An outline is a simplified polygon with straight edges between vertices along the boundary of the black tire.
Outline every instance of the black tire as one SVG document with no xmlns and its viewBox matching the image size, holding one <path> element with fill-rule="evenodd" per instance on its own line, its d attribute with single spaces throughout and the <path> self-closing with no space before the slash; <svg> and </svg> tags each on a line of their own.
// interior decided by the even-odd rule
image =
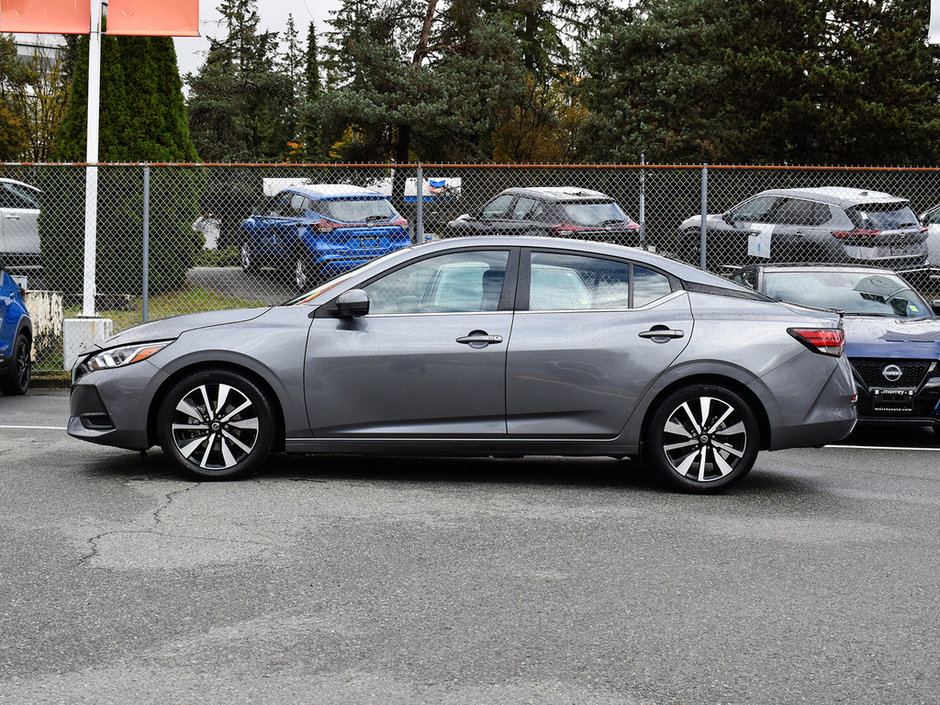
<svg viewBox="0 0 940 705">
<path fill-rule="evenodd" d="M 323 275 L 319 268 L 315 265 L 306 251 L 302 250 L 298 250 L 295 254 L 293 261 L 293 272 L 294 286 L 298 292 L 304 292 L 316 286 L 323 281 Z"/>
<path fill-rule="evenodd" d="M 719 491 L 741 480 L 752 468 L 760 446 L 759 428 L 753 410 L 739 395 L 721 386 L 705 384 L 697 384 L 677 390 L 662 400 L 653 411 L 644 441 L 645 457 L 659 477 L 676 489 L 692 493 L 706 493 Z"/>
<path fill-rule="evenodd" d="M 188 472 L 200 479 L 230 478 L 247 473 L 259 467 L 269 455 L 275 436 L 275 420 L 272 404 L 263 390 L 250 379 L 236 372 L 224 370 L 206 370 L 189 375 L 173 385 L 161 405 L 157 417 L 158 440 L 164 452 Z"/>
<path fill-rule="evenodd" d="M 10 358 L 10 368 L 6 374 L 0 378 L 0 392 L 7 395 L 23 395 L 27 393 L 31 380 L 30 340 L 25 334 L 21 333 L 15 337 Z"/>
<path fill-rule="evenodd" d="M 259 268 L 254 254 L 252 251 L 249 238 L 242 239 L 239 249 L 239 255 L 241 267 L 246 274 L 256 274 Z"/>
</svg>

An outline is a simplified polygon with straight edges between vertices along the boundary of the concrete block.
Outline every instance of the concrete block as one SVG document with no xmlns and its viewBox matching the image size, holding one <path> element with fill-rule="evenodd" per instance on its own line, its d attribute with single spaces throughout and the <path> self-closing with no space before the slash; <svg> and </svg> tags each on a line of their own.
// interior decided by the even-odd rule
<svg viewBox="0 0 940 705">
<path fill-rule="evenodd" d="M 97 343 L 109 338 L 113 333 L 113 319 L 94 317 L 78 317 L 80 318 L 64 319 L 63 324 L 63 362 L 66 370 L 70 370 L 81 353 L 91 348 Z"/>
<path fill-rule="evenodd" d="M 62 337 L 64 313 L 63 295 L 61 292 L 44 290 L 27 290 L 25 297 L 25 303 L 30 315 L 33 326 L 33 344 L 31 350 L 32 360 L 39 358 L 44 359 L 48 356 L 49 352 L 54 350 Z"/>
</svg>

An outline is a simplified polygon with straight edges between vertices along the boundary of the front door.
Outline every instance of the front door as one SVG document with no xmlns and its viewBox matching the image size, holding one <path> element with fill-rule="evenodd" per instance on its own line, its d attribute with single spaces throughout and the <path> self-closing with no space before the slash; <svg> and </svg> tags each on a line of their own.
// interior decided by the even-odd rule
<svg viewBox="0 0 940 705">
<path fill-rule="evenodd" d="M 451 252 L 412 262 L 365 285 L 372 306 L 368 315 L 356 319 L 316 318 L 311 326 L 305 373 L 306 402 L 311 430 L 318 437 L 356 436 L 395 437 L 506 437 L 505 370 L 506 352 L 513 322 L 511 295 L 514 279 L 507 271 L 511 250 L 507 248 Z"/>
</svg>

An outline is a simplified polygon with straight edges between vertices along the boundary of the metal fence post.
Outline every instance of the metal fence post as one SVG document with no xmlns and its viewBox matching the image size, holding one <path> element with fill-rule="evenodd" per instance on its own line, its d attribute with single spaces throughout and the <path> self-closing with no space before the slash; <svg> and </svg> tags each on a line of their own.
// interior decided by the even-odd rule
<svg viewBox="0 0 940 705">
<path fill-rule="evenodd" d="M 143 167 L 143 229 L 142 236 L 143 240 L 142 275 L 142 319 L 145 324 L 148 320 L 149 296 L 149 236 L 150 214 L 150 166 L 146 164 Z"/>
<path fill-rule="evenodd" d="M 700 238 L 700 267 L 704 270 L 706 267 L 706 253 L 707 241 L 706 234 L 707 230 L 706 226 L 707 208 L 707 165 L 703 165 L 702 169 L 701 192 L 701 215 Z"/>
<path fill-rule="evenodd" d="M 645 169 L 641 168 L 639 180 L 639 209 L 640 243 L 641 247 L 645 247 L 646 243 L 645 202 Z M 641 166 L 645 166 L 645 154 L 641 154 Z"/>
<path fill-rule="evenodd" d="M 416 211 L 415 234 L 415 243 L 420 244 L 424 242 L 423 204 L 424 191 L 423 182 L 423 169 L 420 161 L 417 166 L 416 175 Z"/>
</svg>

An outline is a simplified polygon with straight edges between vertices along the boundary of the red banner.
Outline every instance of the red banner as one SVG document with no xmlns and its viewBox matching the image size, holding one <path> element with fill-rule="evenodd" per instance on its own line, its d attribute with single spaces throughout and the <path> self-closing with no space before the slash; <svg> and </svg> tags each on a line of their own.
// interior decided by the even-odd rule
<svg viewBox="0 0 940 705">
<path fill-rule="evenodd" d="M 70 34 L 90 34 L 90 0 L 0 0 L 0 32 Z"/>
<path fill-rule="evenodd" d="M 112 35 L 155 36 L 199 36 L 199 15 L 198 0 L 109 0 L 106 33 Z"/>
</svg>

